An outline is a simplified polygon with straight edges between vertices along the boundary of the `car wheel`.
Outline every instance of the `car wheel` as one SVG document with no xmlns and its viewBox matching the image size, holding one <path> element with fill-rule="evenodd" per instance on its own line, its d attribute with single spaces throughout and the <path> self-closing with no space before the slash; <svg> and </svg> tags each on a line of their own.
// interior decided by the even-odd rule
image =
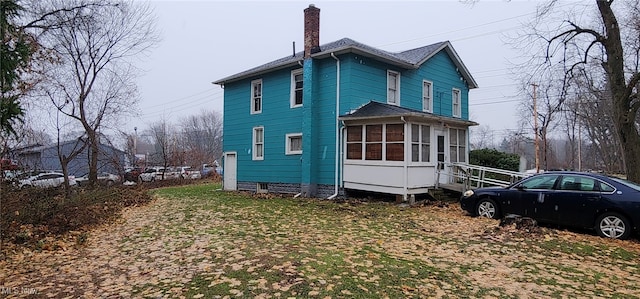
<svg viewBox="0 0 640 299">
<path fill-rule="evenodd" d="M 479 201 L 476 208 L 476 213 L 478 216 L 485 217 L 493 219 L 499 219 L 500 217 L 500 212 L 498 206 L 495 201 L 489 198 L 483 198 L 479 200 Z"/>
<path fill-rule="evenodd" d="M 113 186 L 114 185 L 114 181 L 113 180 L 109 180 L 106 182 L 106 186 L 109 187 Z"/>
<path fill-rule="evenodd" d="M 615 239 L 624 239 L 628 238 L 631 232 L 631 225 L 629 221 L 626 217 L 622 215 L 617 213 L 609 212 L 610 213 L 605 213 L 599 216 L 596 222 L 595 229 L 598 235 L 602 237 L 610 238 Z"/>
</svg>

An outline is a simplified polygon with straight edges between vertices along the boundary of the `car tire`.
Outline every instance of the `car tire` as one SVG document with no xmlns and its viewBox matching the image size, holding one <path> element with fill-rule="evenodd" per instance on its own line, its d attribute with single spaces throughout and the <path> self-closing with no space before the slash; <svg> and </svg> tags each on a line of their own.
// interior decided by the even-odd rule
<svg viewBox="0 0 640 299">
<path fill-rule="evenodd" d="M 489 198 L 481 198 L 478 202 L 476 206 L 476 215 L 479 216 L 494 219 L 499 219 L 500 217 L 500 210 L 496 202 L 493 200 Z"/>
<path fill-rule="evenodd" d="M 106 182 L 106 186 L 109 187 L 113 186 L 115 183 L 113 180 L 109 180 Z"/>
<path fill-rule="evenodd" d="M 595 229 L 598 235 L 602 237 L 616 239 L 624 239 L 628 238 L 631 233 L 631 224 L 629 220 L 624 216 L 618 213 L 612 212 L 608 212 L 599 216 L 596 221 Z"/>
</svg>

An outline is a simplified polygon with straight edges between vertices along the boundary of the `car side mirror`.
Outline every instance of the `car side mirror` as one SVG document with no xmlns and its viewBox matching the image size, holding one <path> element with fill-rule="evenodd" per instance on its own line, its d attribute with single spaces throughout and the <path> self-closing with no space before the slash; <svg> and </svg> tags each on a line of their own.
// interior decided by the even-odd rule
<svg viewBox="0 0 640 299">
<path fill-rule="evenodd" d="M 525 185 L 520 184 L 514 187 L 518 190 L 522 190 L 520 191 L 527 189 L 523 186 Z"/>
</svg>

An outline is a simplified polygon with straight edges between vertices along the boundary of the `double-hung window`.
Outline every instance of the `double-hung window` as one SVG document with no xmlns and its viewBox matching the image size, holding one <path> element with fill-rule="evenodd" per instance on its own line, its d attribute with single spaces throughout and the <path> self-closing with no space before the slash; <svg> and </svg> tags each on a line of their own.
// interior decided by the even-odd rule
<svg viewBox="0 0 640 299">
<path fill-rule="evenodd" d="M 451 162 L 466 162 L 466 130 L 460 129 L 449 129 L 450 147 L 450 158 Z"/>
<path fill-rule="evenodd" d="M 251 82 L 251 114 L 257 114 L 262 112 L 262 81 L 263 80 L 259 79 Z"/>
<path fill-rule="evenodd" d="M 452 110 L 453 117 L 461 117 L 461 93 L 459 89 L 452 89 Z"/>
<path fill-rule="evenodd" d="M 433 83 L 430 81 L 423 80 L 422 93 L 423 112 L 432 112 L 433 99 Z"/>
<path fill-rule="evenodd" d="M 285 154 L 287 155 L 291 155 L 302 154 L 302 134 L 300 133 L 294 133 L 290 134 L 286 134 L 285 146 L 286 146 Z"/>
<path fill-rule="evenodd" d="M 253 160 L 264 160 L 264 128 L 262 127 L 254 127 L 253 130 Z"/>
<path fill-rule="evenodd" d="M 430 162 L 430 126 L 415 124 L 411 124 L 411 150 L 412 162 Z"/>
<path fill-rule="evenodd" d="M 400 104 L 400 73 L 394 71 L 388 70 L 387 73 L 387 104 L 398 105 Z"/>
<path fill-rule="evenodd" d="M 290 107 L 292 108 L 299 107 L 303 105 L 303 74 L 302 69 L 296 69 L 291 72 L 291 98 Z"/>
</svg>

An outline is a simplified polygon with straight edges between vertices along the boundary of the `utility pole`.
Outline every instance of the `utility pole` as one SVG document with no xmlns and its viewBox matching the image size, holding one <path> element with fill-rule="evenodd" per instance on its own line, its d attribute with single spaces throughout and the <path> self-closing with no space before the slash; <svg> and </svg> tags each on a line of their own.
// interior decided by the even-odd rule
<svg viewBox="0 0 640 299">
<path fill-rule="evenodd" d="M 530 85 L 534 86 L 533 87 L 533 106 L 534 128 L 534 134 L 535 142 L 534 140 L 535 148 L 535 159 L 536 173 L 539 173 L 540 169 L 539 160 L 539 150 L 538 129 L 537 109 L 536 94 L 536 89 L 538 85 L 534 83 Z"/>
</svg>

